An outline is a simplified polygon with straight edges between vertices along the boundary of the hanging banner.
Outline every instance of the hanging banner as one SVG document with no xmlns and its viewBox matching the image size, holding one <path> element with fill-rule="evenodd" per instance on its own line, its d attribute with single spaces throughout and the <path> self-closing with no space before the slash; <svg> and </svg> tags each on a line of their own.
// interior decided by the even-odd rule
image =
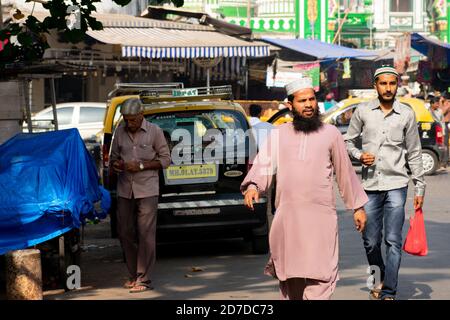
<svg viewBox="0 0 450 320">
<path fill-rule="evenodd" d="M 293 70 L 297 72 L 301 72 L 305 77 L 309 77 L 312 79 L 314 88 L 317 92 L 319 90 L 320 86 L 320 62 L 316 62 L 300 63 L 293 66 Z"/>
<path fill-rule="evenodd" d="M 269 87 L 280 87 L 280 88 L 284 87 L 289 83 L 293 81 L 294 81 L 306 76 L 302 73 L 298 72 L 278 72 L 276 73 L 276 77 L 274 80 L 272 68 L 269 67 L 267 70 L 266 86 Z M 313 82 L 314 90 L 317 91 L 319 90 L 319 85 Z"/>
<path fill-rule="evenodd" d="M 344 72 L 342 76 L 342 79 L 350 79 L 351 77 L 351 70 L 350 61 L 348 58 L 344 60 L 343 65 Z"/>
<path fill-rule="evenodd" d="M 443 47 L 432 45 L 430 45 L 429 48 L 427 56 L 428 56 L 432 64 L 432 69 L 446 69 L 448 65 L 447 58 L 447 49 Z"/>
<path fill-rule="evenodd" d="M 266 83 L 267 87 L 283 87 L 287 84 L 293 81 L 303 77 L 309 77 L 312 79 L 314 90 L 318 91 L 320 87 L 320 62 L 309 62 L 307 63 L 301 63 L 293 65 L 291 69 L 284 68 L 283 71 L 277 71 L 274 78 L 273 66 L 268 66 L 267 71 Z"/>
<path fill-rule="evenodd" d="M 410 61 L 411 43 L 411 33 L 406 33 L 396 38 L 394 56 L 394 65 L 399 74 L 405 73 L 408 67 Z"/>
<path fill-rule="evenodd" d="M 417 75 L 417 81 L 420 83 L 425 83 L 430 84 L 432 80 L 432 66 L 430 61 L 420 61 Z"/>
<path fill-rule="evenodd" d="M 278 71 L 276 74 L 275 79 L 273 72 L 272 67 L 268 67 L 267 69 L 266 86 L 269 87 L 285 87 L 285 85 L 291 82 L 303 77 L 303 74 L 302 74 L 298 72 Z"/>
</svg>

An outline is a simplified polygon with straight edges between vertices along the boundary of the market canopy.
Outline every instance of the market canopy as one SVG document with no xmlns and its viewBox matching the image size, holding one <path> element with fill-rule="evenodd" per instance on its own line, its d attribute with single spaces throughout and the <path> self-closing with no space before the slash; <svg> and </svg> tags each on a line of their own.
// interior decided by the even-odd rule
<svg viewBox="0 0 450 320">
<path fill-rule="evenodd" d="M 246 57 L 265 57 L 270 55 L 269 45 L 263 42 L 249 41 L 220 32 L 213 25 L 198 24 L 148 18 L 119 14 L 96 14 L 92 15 L 103 24 L 103 30 L 87 30 L 87 35 L 102 43 L 120 46 L 123 57 L 157 58 L 204 58 L 227 57 L 231 58 Z M 39 21 L 43 21 L 49 14 L 47 10 L 33 12 L 33 14 Z"/>
<path fill-rule="evenodd" d="M 333 44 L 326 43 L 318 40 L 308 39 L 282 39 L 263 37 L 262 40 L 272 44 L 311 56 L 318 60 L 332 60 L 348 58 L 370 57 L 375 55 L 373 53 L 369 53 L 354 49 Z"/>
<path fill-rule="evenodd" d="M 372 61 L 389 60 L 394 60 L 396 57 L 396 52 L 394 48 L 386 48 L 382 49 L 375 50 L 363 49 L 357 49 L 359 50 L 368 53 L 372 54 L 374 56 L 366 57 L 360 57 L 357 59 L 364 60 Z M 410 54 L 411 60 L 418 60 L 423 57 L 423 54 L 412 48 L 410 50 Z"/>
<path fill-rule="evenodd" d="M 127 57 L 156 58 L 204 58 L 227 57 L 264 57 L 269 55 L 269 47 L 266 43 L 245 41 L 234 37 L 229 36 L 213 31 L 204 31 L 161 28 L 132 28 L 112 27 L 97 31 L 87 31 L 88 35 L 103 43 L 110 44 L 120 45 L 122 50 L 122 56 Z"/>
<path fill-rule="evenodd" d="M 430 37 L 421 35 L 417 33 L 411 33 L 411 45 L 414 49 L 427 56 L 431 58 L 435 55 L 436 51 L 440 51 L 446 58 L 448 64 L 450 61 L 450 44 L 441 41 Z"/>
</svg>

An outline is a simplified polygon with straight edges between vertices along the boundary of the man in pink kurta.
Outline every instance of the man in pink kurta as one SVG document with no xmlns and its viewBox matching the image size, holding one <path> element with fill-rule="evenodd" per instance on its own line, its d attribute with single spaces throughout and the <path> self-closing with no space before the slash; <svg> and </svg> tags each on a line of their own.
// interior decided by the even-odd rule
<svg viewBox="0 0 450 320">
<path fill-rule="evenodd" d="M 338 231 L 335 193 L 333 187 L 333 177 L 335 176 L 342 197 L 347 208 L 355 210 L 354 219 L 357 230 L 361 232 L 364 228 L 366 218 L 363 206 L 368 200 L 349 158 L 342 135 L 335 126 L 321 123 L 315 95 L 309 78 L 287 85 L 289 104 L 294 116 L 294 121 L 280 126 L 272 131 L 265 144 L 256 157 L 252 167 L 241 186 L 247 206 L 253 208 L 253 201 L 257 201 L 260 195 L 267 191 L 275 173 L 277 181 L 275 206 L 276 211 L 271 228 L 269 238 L 271 257 L 265 272 L 279 278 L 281 296 L 285 299 L 329 299 L 333 293 L 338 277 Z"/>
</svg>

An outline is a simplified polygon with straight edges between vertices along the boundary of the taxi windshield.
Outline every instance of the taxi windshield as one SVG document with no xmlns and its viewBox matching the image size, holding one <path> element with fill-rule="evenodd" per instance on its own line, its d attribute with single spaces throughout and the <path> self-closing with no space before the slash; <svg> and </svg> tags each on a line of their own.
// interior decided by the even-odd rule
<svg viewBox="0 0 450 320">
<path fill-rule="evenodd" d="M 206 110 L 198 111 L 194 110 L 192 111 L 188 111 L 164 113 L 153 114 L 145 116 L 148 121 L 157 125 L 164 131 L 170 134 L 177 129 L 186 129 L 193 135 L 203 137 L 208 129 L 217 129 L 223 132 L 230 130 L 237 130 L 239 129 L 246 130 L 245 120 L 240 113 L 230 110 Z"/>
</svg>

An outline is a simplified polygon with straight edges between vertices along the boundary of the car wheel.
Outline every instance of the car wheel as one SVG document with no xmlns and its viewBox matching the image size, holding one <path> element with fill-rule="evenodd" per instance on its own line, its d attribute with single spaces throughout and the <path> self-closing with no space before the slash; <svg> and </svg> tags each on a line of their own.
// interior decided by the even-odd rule
<svg viewBox="0 0 450 320">
<path fill-rule="evenodd" d="M 424 170 L 424 174 L 427 175 L 431 175 L 435 173 L 438 168 L 439 163 L 436 155 L 433 151 L 424 149 L 423 151 L 422 149 L 422 158 Z"/>
<path fill-rule="evenodd" d="M 268 236 L 267 234 L 265 235 L 253 235 L 252 240 L 252 250 L 254 254 L 267 254 L 269 251 L 269 245 Z"/>
</svg>

